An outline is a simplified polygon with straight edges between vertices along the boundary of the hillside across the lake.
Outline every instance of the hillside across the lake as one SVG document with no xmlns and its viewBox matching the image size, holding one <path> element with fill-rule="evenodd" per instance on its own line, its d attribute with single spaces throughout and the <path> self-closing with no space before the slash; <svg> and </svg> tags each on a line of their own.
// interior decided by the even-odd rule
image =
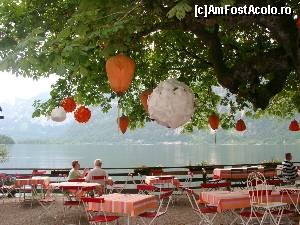
<svg viewBox="0 0 300 225">
<path fill-rule="evenodd" d="M 14 138 L 8 137 L 10 136 L 2 135 L 0 133 L 0 145 L 13 144 L 16 142 L 12 139 Z"/>
<path fill-rule="evenodd" d="M 125 134 L 121 134 L 118 130 L 116 108 L 105 114 L 98 109 L 93 107 L 91 120 L 86 124 L 78 124 L 70 113 L 68 119 L 62 123 L 56 123 L 45 118 L 34 119 L 30 118 L 33 111 L 32 103 L 33 99 L 29 100 L 19 100 L 12 104 L 2 104 L 3 111 L 5 114 L 5 119 L 0 121 L 0 133 L 11 137 L 18 143 L 104 143 L 111 144 L 115 143 L 134 144 L 154 144 L 161 143 L 165 144 L 174 143 L 184 143 L 188 144 L 205 143 L 214 143 L 214 135 L 210 133 L 210 129 L 196 131 L 189 134 L 180 134 L 180 129 L 170 129 L 160 126 L 155 122 L 147 123 L 144 128 L 139 128 L 135 130 L 128 130 Z M 289 132 L 288 127 L 290 121 L 279 121 L 273 118 L 265 118 L 256 120 L 246 119 L 247 131 L 243 134 L 237 133 L 234 129 L 226 130 L 220 129 L 217 133 L 217 143 L 222 144 L 282 144 L 280 143 L 292 144 L 300 141 L 300 132 Z"/>
</svg>

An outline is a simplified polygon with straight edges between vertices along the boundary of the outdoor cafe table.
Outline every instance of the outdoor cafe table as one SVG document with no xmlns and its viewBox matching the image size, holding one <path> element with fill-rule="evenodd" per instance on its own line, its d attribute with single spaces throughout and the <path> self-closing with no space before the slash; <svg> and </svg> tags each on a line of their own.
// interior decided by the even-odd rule
<svg viewBox="0 0 300 225">
<path fill-rule="evenodd" d="M 164 183 L 169 184 L 167 183 L 172 184 L 178 188 L 180 187 L 180 183 L 179 179 L 173 176 L 146 176 L 145 179 L 145 183 L 149 185 L 162 184 Z M 159 177 L 170 177 L 170 179 L 162 180 L 159 179 Z"/>
<path fill-rule="evenodd" d="M 221 191 L 201 192 L 200 195 L 200 202 L 208 204 L 217 206 L 217 208 L 218 212 L 222 212 L 228 210 L 241 209 L 250 207 L 250 200 L 249 195 L 247 190 L 243 190 L 241 191 L 232 191 L 234 192 L 226 191 Z M 298 195 L 296 194 L 291 194 L 290 197 L 286 195 L 281 196 L 280 192 L 278 191 L 272 191 L 271 195 L 268 198 L 270 202 L 281 202 L 281 201 L 285 203 L 292 204 L 297 201 Z"/>
<path fill-rule="evenodd" d="M 100 196 L 104 198 L 104 203 L 89 203 L 89 210 L 95 211 L 106 212 L 110 213 L 123 214 L 127 215 L 127 216 L 128 225 L 130 224 L 130 219 L 131 217 L 135 217 L 139 215 L 152 209 L 156 209 L 158 206 L 158 201 L 157 197 L 153 195 L 133 194 L 126 194 L 115 193 L 111 194 Z"/>
<path fill-rule="evenodd" d="M 215 168 L 213 171 L 213 176 L 214 178 L 223 179 L 247 179 L 248 175 L 247 171 L 247 167 L 239 167 L 241 168 Z M 268 170 L 269 171 L 264 171 L 264 167 L 258 167 L 258 172 L 260 172 L 266 177 L 275 177 L 277 174 L 276 170 L 272 171 Z M 241 173 L 235 174 L 231 174 L 231 169 L 239 169 L 244 171 Z M 252 168 L 250 167 L 248 167 L 248 168 Z"/>
<path fill-rule="evenodd" d="M 106 184 L 112 186 L 113 186 L 114 183 L 112 178 L 110 177 L 109 176 L 106 180 Z M 79 182 L 86 182 L 86 177 L 82 178 L 77 178 L 76 180 Z"/>
<path fill-rule="evenodd" d="M 62 190 L 66 189 L 74 188 L 75 192 L 71 191 L 69 192 L 73 192 L 75 198 L 78 199 L 84 195 L 85 195 L 86 191 L 81 190 L 89 187 L 94 188 L 100 190 L 101 190 L 102 186 L 101 184 L 97 183 L 79 182 L 62 182 L 60 183 L 51 183 L 49 186 L 48 192 L 47 195 L 50 196 L 52 195 L 52 190 L 56 188 L 60 188 Z"/>
<path fill-rule="evenodd" d="M 97 188 L 101 188 L 102 185 L 98 183 L 79 182 L 62 182 L 60 183 L 52 183 L 48 186 L 52 189 L 56 188 L 60 188 L 62 189 L 66 188 L 66 189 L 71 187 L 75 189 L 82 190 L 83 188 L 92 187 Z"/>
<path fill-rule="evenodd" d="M 33 178 L 20 179 L 16 179 L 15 185 L 16 187 L 20 187 L 28 185 L 33 186 L 33 187 L 37 185 L 42 185 L 43 187 L 47 187 L 49 185 L 50 181 L 50 177 L 31 177 Z"/>
<path fill-rule="evenodd" d="M 39 200 L 38 197 L 37 191 L 36 189 L 38 185 L 40 185 L 44 188 L 46 188 L 49 186 L 50 182 L 50 177 L 31 177 L 33 178 L 20 179 L 16 179 L 15 183 L 15 187 L 19 188 L 27 186 L 31 186 L 31 195 L 32 193 L 31 203 L 32 205 L 33 200 Z M 21 188 L 20 191 L 21 193 Z"/>
</svg>

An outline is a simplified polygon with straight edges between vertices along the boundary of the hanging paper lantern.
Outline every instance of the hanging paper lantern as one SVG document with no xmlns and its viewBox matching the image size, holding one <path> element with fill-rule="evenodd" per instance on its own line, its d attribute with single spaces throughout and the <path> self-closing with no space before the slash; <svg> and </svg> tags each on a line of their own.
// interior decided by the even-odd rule
<svg viewBox="0 0 300 225">
<path fill-rule="evenodd" d="M 72 99 L 74 98 L 69 97 L 67 98 L 66 98 L 61 102 L 61 106 L 63 107 L 66 112 L 73 112 L 76 108 L 76 102 Z"/>
<path fill-rule="evenodd" d="M 148 98 L 148 109 L 150 118 L 156 120 L 160 124 L 169 128 L 176 128 L 183 125 L 188 122 L 191 118 L 194 112 L 195 108 L 194 95 L 190 89 L 187 85 L 174 79 L 169 79 L 162 82 L 154 89 L 152 93 Z"/>
<path fill-rule="evenodd" d="M 136 65 L 132 59 L 122 54 L 119 54 L 119 55 L 109 58 L 106 63 L 106 70 L 110 86 L 111 86 L 112 90 L 118 94 L 121 94 L 127 91 L 131 83 L 134 73 Z"/>
<path fill-rule="evenodd" d="M 296 22 L 298 28 L 300 28 L 300 18 L 298 18 Z"/>
<path fill-rule="evenodd" d="M 246 126 L 244 121 L 241 119 L 239 119 L 236 124 L 236 127 L 235 127 L 237 131 L 240 131 L 241 132 L 246 130 Z"/>
<path fill-rule="evenodd" d="M 142 104 L 144 108 L 145 112 L 148 112 L 148 105 L 147 100 L 148 102 L 148 97 L 150 96 L 153 91 L 152 89 L 148 89 L 150 90 L 146 90 L 141 93 L 140 98 Z"/>
<path fill-rule="evenodd" d="M 214 130 L 218 129 L 219 125 L 219 117 L 215 114 L 213 112 L 213 114 L 209 116 L 208 121 L 209 124 L 212 129 Z"/>
<path fill-rule="evenodd" d="M 77 122 L 78 121 L 80 123 L 85 123 L 90 119 L 91 115 L 91 111 L 87 108 L 83 106 L 79 107 L 74 113 L 74 116 Z"/>
<path fill-rule="evenodd" d="M 119 118 L 119 127 L 122 133 L 124 134 L 126 131 L 129 124 L 129 118 L 127 116 L 123 115 Z"/>
<path fill-rule="evenodd" d="M 66 113 L 63 107 L 59 106 L 59 107 L 54 108 L 51 113 L 51 119 L 56 122 L 63 122 L 66 118 Z"/>
<path fill-rule="evenodd" d="M 300 130 L 299 123 L 295 120 L 291 121 L 291 122 L 289 126 L 289 130 L 292 131 L 299 131 Z"/>
</svg>

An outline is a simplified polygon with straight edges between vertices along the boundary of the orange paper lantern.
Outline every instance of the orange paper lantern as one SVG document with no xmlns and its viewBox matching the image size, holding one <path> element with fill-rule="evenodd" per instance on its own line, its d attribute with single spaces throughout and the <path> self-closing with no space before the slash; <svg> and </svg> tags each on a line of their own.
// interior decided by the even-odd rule
<svg viewBox="0 0 300 225">
<path fill-rule="evenodd" d="M 126 131 L 129 124 L 129 118 L 127 116 L 123 115 L 119 118 L 119 127 L 122 133 L 124 134 Z"/>
<path fill-rule="evenodd" d="M 146 90 L 141 93 L 140 98 L 140 99 L 145 111 L 148 112 L 148 105 L 147 101 L 150 94 L 151 96 L 151 93 L 154 91 L 151 89 L 147 90 Z"/>
<path fill-rule="evenodd" d="M 63 107 L 66 112 L 73 112 L 76 108 L 76 102 L 72 99 L 74 98 L 69 97 L 67 98 L 66 98 L 61 102 L 61 106 Z"/>
<path fill-rule="evenodd" d="M 289 130 L 292 131 L 299 131 L 300 130 L 299 125 L 299 123 L 295 120 L 291 121 L 291 122 L 289 126 Z"/>
<path fill-rule="evenodd" d="M 300 18 L 298 18 L 296 22 L 298 28 L 300 28 Z"/>
<path fill-rule="evenodd" d="M 91 111 L 87 108 L 83 106 L 80 107 L 75 111 L 74 116 L 77 122 L 78 121 L 80 123 L 84 123 L 88 122 L 89 118 L 90 120 L 91 115 Z"/>
<path fill-rule="evenodd" d="M 213 115 L 209 116 L 208 120 L 210 127 L 214 130 L 218 129 L 219 125 L 219 117 L 215 114 L 211 114 Z"/>
<path fill-rule="evenodd" d="M 122 54 L 119 54 L 119 55 L 109 58 L 106 63 L 106 70 L 109 82 L 110 85 L 112 90 L 118 94 L 120 94 L 125 93 L 128 89 L 131 83 L 134 73 L 136 65 L 132 59 Z"/>
<path fill-rule="evenodd" d="M 239 119 L 236 124 L 236 127 L 235 127 L 237 131 L 241 132 L 246 130 L 246 126 L 244 121 L 241 119 Z"/>
</svg>

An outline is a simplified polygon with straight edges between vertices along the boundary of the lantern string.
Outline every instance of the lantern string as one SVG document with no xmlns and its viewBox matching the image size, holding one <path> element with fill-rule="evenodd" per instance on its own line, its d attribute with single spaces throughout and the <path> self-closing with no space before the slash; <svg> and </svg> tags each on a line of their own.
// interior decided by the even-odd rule
<svg viewBox="0 0 300 225">
<path fill-rule="evenodd" d="M 215 132 L 214 137 L 214 144 L 216 144 L 217 140 L 217 132 Z"/>
<path fill-rule="evenodd" d="M 119 136 L 120 134 L 120 127 L 119 129 L 120 125 L 120 108 L 119 104 L 120 98 L 121 97 L 117 96 L 117 100 L 118 98 L 117 103 L 117 117 L 118 131 Z"/>
</svg>

